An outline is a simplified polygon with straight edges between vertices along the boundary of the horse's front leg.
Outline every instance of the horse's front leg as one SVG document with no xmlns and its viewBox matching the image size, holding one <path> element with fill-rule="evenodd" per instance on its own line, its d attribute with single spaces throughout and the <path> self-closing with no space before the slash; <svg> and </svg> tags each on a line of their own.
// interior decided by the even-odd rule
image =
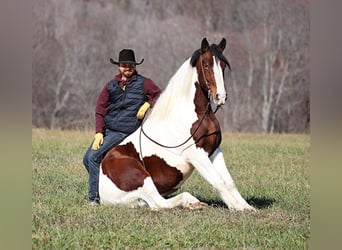
<svg viewBox="0 0 342 250">
<path fill-rule="evenodd" d="M 209 159 L 206 152 L 202 149 L 196 149 L 196 157 L 190 157 L 190 161 L 200 174 L 204 178 L 218 191 L 222 199 L 230 210 L 256 210 L 246 202 L 240 194 L 237 189 L 233 180 L 226 167 L 224 160 L 223 155 L 219 147 Z"/>
<path fill-rule="evenodd" d="M 245 209 L 250 210 L 254 210 L 256 209 L 249 205 L 241 195 L 235 185 L 234 181 L 231 176 L 225 163 L 224 157 L 220 147 L 215 150 L 215 152 L 211 155 L 210 159 L 214 167 L 221 177 L 223 182 L 224 182 L 225 190 L 221 195 L 222 199 L 227 201 L 226 203 L 230 204 L 231 208 L 235 209 L 236 210 L 243 210 Z"/>
</svg>

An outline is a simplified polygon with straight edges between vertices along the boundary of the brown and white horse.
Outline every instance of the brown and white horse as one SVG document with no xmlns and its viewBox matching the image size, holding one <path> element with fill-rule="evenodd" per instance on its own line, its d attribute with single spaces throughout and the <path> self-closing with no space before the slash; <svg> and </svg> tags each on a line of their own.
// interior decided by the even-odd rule
<svg viewBox="0 0 342 250">
<path fill-rule="evenodd" d="M 185 208 L 196 209 L 206 205 L 186 191 L 170 198 L 165 198 L 170 194 L 176 191 L 190 176 L 194 169 L 218 191 L 222 199 L 230 210 L 255 210 L 240 195 L 226 166 L 222 152 L 219 146 L 221 142 L 221 132 L 219 123 L 211 107 L 212 103 L 217 106 L 224 105 L 227 96 L 224 84 L 224 70 L 229 63 L 222 53 L 226 45 L 224 37 L 219 44 L 210 45 L 205 37 L 199 49 L 194 52 L 191 58 L 187 59 L 170 80 L 167 86 L 146 118 L 142 126 L 121 143 L 110 150 L 103 160 L 100 168 L 99 189 L 102 204 L 124 204 L 133 207 L 146 205 L 155 210 L 180 206 Z"/>
</svg>

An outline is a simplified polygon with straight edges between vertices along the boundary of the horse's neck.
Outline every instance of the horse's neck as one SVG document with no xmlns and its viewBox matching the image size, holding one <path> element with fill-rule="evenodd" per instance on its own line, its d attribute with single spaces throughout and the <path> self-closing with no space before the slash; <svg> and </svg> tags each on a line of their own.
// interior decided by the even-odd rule
<svg viewBox="0 0 342 250">
<path fill-rule="evenodd" d="M 185 115 L 192 110 L 194 110 L 194 99 L 196 90 L 194 83 L 198 80 L 196 69 L 190 65 L 190 59 L 186 60 L 170 80 L 166 88 L 161 95 L 157 101 L 149 117 L 149 119 L 163 120 L 166 119 L 168 120 Z"/>
</svg>

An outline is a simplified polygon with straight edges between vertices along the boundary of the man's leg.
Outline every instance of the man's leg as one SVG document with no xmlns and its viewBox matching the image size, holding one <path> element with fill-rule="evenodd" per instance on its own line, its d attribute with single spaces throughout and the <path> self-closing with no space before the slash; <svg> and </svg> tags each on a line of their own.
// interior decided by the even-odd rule
<svg viewBox="0 0 342 250">
<path fill-rule="evenodd" d="M 124 133 L 114 131 L 106 130 L 103 143 L 98 150 L 93 150 L 91 144 L 86 153 L 83 159 L 83 162 L 89 174 L 89 193 L 88 198 L 90 203 L 94 202 L 99 204 L 100 200 L 98 189 L 99 181 L 99 170 L 100 164 L 106 153 L 113 147 L 119 144 L 122 140 L 129 135 Z"/>
</svg>

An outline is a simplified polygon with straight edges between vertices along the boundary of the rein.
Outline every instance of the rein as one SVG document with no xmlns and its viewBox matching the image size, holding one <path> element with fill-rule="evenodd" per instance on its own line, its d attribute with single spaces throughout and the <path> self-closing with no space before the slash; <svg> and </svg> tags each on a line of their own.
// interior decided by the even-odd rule
<svg viewBox="0 0 342 250">
<path fill-rule="evenodd" d="M 143 128 L 143 124 L 142 123 L 141 128 L 140 132 L 142 132 L 149 140 L 162 147 L 167 148 L 177 148 L 182 146 L 188 142 L 195 134 L 201 125 L 205 117 L 205 115 L 202 117 L 199 124 L 196 129 L 184 142 L 174 146 L 170 146 L 162 144 L 153 139 L 149 136 L 146 133 Z M 209 113 L 208 112 L 208 108 L 210 104 L 211 103 L 208 103 L 205 114 Z"/>
<path fill-rule="evenodd" d="M 188 142 L 196 133 L 200 127 L 205 117 L 205 115 L 209 113 L 209 108 L 210 102 L 208 102 L 205 113 L 202 117 L 199 124 L 198 125 L 194 132 L 183 142 L 177 145 L 171 146 L 162 144 L 153 139 L 149 136 L 146 133 L 143 128 L 143 122 L 141 126 L 139 141 L 140 143 L 140 153 L 141 151 L 141 134 L 143 133 L 149 140 L 158 145 L 165 148 L 177 148 L 182 146 Z M 221 106 L 219 106 L 217 106 L 214 112 L 215 115 L 217 111 L 220 107 Z"/>
</svg>

